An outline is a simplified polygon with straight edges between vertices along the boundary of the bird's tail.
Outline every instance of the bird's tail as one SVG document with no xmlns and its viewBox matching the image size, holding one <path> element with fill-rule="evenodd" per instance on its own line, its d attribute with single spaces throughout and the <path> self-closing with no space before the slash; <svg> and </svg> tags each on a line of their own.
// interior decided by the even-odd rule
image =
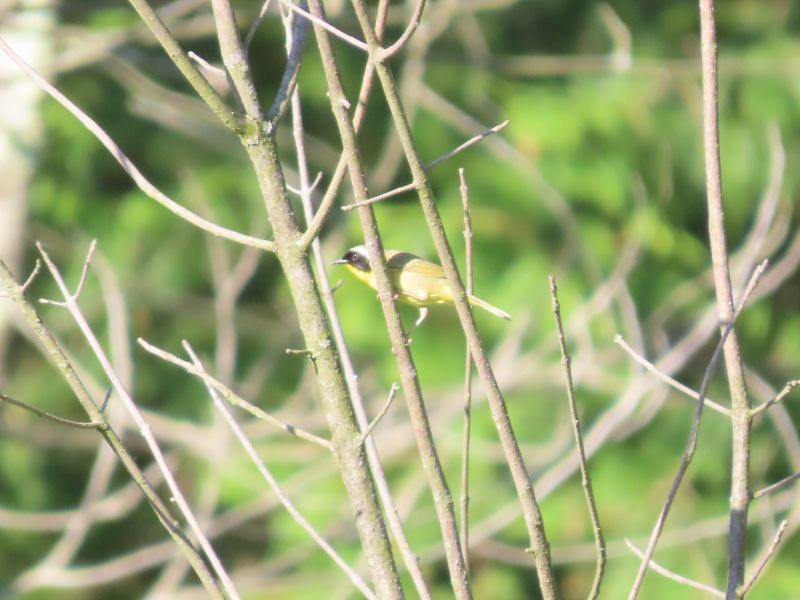
<svg viewBox="0 0 800 600">
<path fill-rule="evenodd" d="M 477 306 L 498 317 L 507 320 L 511 320 L 511 316 L 507 313 L 500 309 L 477 297 L 470 295 L 469 298 L 470 303 L 474 306 Z"/>
</svg>

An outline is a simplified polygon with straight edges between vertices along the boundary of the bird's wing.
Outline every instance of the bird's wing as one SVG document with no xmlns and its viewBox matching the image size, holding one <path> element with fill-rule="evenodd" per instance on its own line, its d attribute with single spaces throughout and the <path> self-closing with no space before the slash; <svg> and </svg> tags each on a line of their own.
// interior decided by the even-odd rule
<svg viewBox="0 0 800 600">
<path fill-rule="evenodd" d="M 404 271 L 426 277 L 439 278 L 444 279 L 445 277 L 442 267 L 439 265 L 421 258 L 411 253 L 405 252 L 395 252 L 387 257 L 387 268 L 398 271 Z"/>
</svg>

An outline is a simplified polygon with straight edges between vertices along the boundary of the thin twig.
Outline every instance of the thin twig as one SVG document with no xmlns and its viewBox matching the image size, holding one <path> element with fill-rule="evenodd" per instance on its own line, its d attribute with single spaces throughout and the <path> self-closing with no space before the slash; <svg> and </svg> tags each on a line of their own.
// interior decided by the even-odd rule
<svg viewBox="0 0 800 600">
<path fill-rule="evenodd" d="M 189 51 L 187 55 L 190 59 L 197 63 L 201 68 L 221 78 L 223 77 L 227 78 L 227 72 L 222 68 L 214 65 L 210 63 L 202 57 L 193 51 Z"/>
<path fill-rule="evenodd" d="M 631 357 L 664 382 L 693 399 L 698 400 L 700 395 L 697 392 L 668 375 L 659 369 L 656 365 L 649 361 L 638 353 L 623 339 L 621 335 L 617 334 L 613 341 L 625 350 Z M 711 409 L 724 415 L 730 415 L 729 409 L 719 404 L 708 398 L 705 398 L 705 404 Z"/>
<path fill-rule="evenodd" d="M 96 250 L 97 240 L 93 239 L 89 247 L 84 261 L 80 278 L 74 293 L 70 295 L 70 300 L 77 301 L 84 287 L 88 273 L 88 269 L 91 261 L 92 256 Z M 41 299 L 38 301 L 42 304 L 46 304 L 64 307 L 66 307 L 66 302 L 50 300 L 48 299 Z"/>
<path fill-rule="evenodd" d="M 254 416 L 273 425 L 289 434 L 324 448 L 332 452 L 332 445 L 328 440 L 284 422 L 244 399 L 239 396 L 218 380 L 192 364 L 176 356 L 149 343 L 141 338 L 136 340 L 144 350 L 165 361 L 173 364 L 183 369 L 189 373 L 201 379 L 206 385 L 211 387 L 224 397 L 229 403 L 242 409 Z"/>
<path fill-rule="evenodd" d="M 96 429 L 106 426 L 101 422 L 96 423 L 90 422 L 77 421 L 60 417 L 29 404 L 0 393 L 0 402 L 5 402 L 19 407 L 39 416 L 52 421 L 58 424 L 77 428 Z"/>
<path fill-rule="evenodd" d="M 334 205 L 339 189 L 344 179 L 347 166 L 346 153 L 342 152 L 329 185 L 317 210 L 297 244 L 302 249 L 307 249 L 319 235 Z M 360 130 L 366 113 L 366 108 L 373 85 L 374 79 L 374 61 L 367 61 L 362 78 L 360 90 L 352 119 L 353 127 L 356 133 Z M 382 0 L 379 4 L 375 27 L 376 34 L 380 40 L 385 29 L 388 6 L 387 0 Z"/>
<path fill-rule="evenodd" d="M 21 286 L 21 293 L 25 294 L 30 286 L 33 282 L 41 270 L 41 261 L 37 257 L 34 268 L 27 279 Z"/>
<path fill-rule="evenodd" d="M 498 133 L 508 125 L 510 121 L 507 120 L 471 138 L 454 149 L 442 155 L 423 166 L 426 171 L 435 167 L 493 134 Z M 363 201 L 350 204 L 340 207 L 344 211 L 349 211 L 362 206 L 370 205 L 416 189 L 416 183 L 410 183 L 404 185 L 367 199 Z"/>
<path fill-rule="evenodd" d="M 470 572 L 469 549 L 469 474 L 471 423 L 472 391 L 473 363 L 468 344 L 466 343 L 465 358 L 464 399 L 463 416 L 462 455 L 460 501 L 460 523 L 461 545 L 468 576 Z M 459 188 L 462 201 L 464 228 L 466 275 L 466 290 L 468 294 L 474 294 L 472 227 L 468 188 L 463 168 L 458 168 Z"/>
<path fill-rule="evenodd" d="M 323 178 L 323 174 L 320 170 L 312 183 L 308 187 L 307 192 L 310 196 Z M 302 198 L 303 194 L 303 189 L 295 188 L 287 184 L 287 189 Z"/>
<path fill-rule="evenodd" d="M 278 499 L 293 519 L 312 539 L 343 571 L 366 598 L 375 600 L 376 596 L 364 581 L 313 527 L 297 509 L 282 489 L 231 413 L 215 387 L 204 379 L 208 391 L 212 398 L 215 408 L 219 411 L 250 459 Z M 184 340 L 182 345 L 191 358 L 192 364 L 199 373 L 207 374 L 201 362 L 188 342 Z"/>
<path fill-rule="evenodd" d="M 144 176 L 107 133 L 92 119 L 59 91 L 40 76 L 33 68 L 20 58 L 4 40 L 0 37 L 0 48 L 30 77 L 46 92 L 81 122 L 87 130 L 91 132 L 112 155 L 134 182 L 144 193 L 179 217 L 212 234 L 245 245 L 249 245 L 268 251 L 274 251 L 274 242 L 246 235 L 210 222 L 182 206 L 164 194 Z"/>
<path fill-rule="evenodd" d="M 409 183 L 372 197 L 362 201 L 349 204 L 341 207 L 341 210 L 346 212 L 363 206 L 368 206 L 376 203 L 402 194 L 408 192 L 414 191 L 417 187 L 415 183 Z"/>
<path fill-rule="evenodd" d="M 364 444 L 369 437 L 376 426 L 387 413 L 400 387 L 395 383 L 393 383 L 384 406 L 378 413 L 372 421 L 362 433 L 356 441 L 358 445 Z"/>
<path fill-rule="evenodd" d="M 486 138 L 503 130 L 511 121 L 506 120 L 501 123 L 481 133 L 474 136 L 454 149 L 448 152 L 424 165 L 425 170 L 429 170 L 476 144 Z"/>
<path fill-rule="evenodd" d="M 286 32 L 287 62 L 278 91 L 272 104 L 267 112 L 267 118 L 274 127 L 285 113 L 289 105 L 294 90 L 296 86 L 301 62 L 306 44 L 309 24 L 307 19 L 295 15 L 294 18 L 283 19 Z M 300 8 L 307 8 L 307 0 L 301 0 Z"/>
<path fill-rule="evenodd" d="M 669 570 L 657 563 L 653 560 L 649 558 L 648 566 L 658 573 L 680 584 L 695 588 L 708 593 L 719 598 L 725 598 L 725 592 L 714 587 L 685 577 L 677 574 Z M 645 553 L 635 546 L 630 540 L 626 539 L 625 542 L 629 549 L 641 559 L 644 559 Z"/>
<path fill-rule="evenodd" d="M 800 472 L 797 472 L 758 491 L 754 493 L 752 499 L 756 499 L 779 490 L 797 480 L 800 479 Z"/>
<path fill-rule="evenodd" d="M 272 0 L 265 0 L 262 5 L 244 40 L 245 45 L 248 50 L 257 31 L 260 25 L 267 13 Z"/>
<path fill-rule="evenodd" d="M 789 523 L 785 518 L 780 524 L 766 553 L 764 555 L 748 580 L 739 590 L 740 597 L 744 598 L 756 582 L 766 567 L 768 562 L 775 554 Z"/>
<path fill-rule="evenodd" d="M 751 410 L 751 416 L 755 417 L 757 415 L 768 409 L 772 406 L 780 402 L 796 388 L 800 385 L 800 380 L 793 380 L 788 382 L 780 392 L 773 398 L 766 402 L 765 402 Z"/>
<path fill-rule="evenodd" d="M 401 50 L 419 26 L 426 3 L 426 0 L 417 0 L 413 13 L 406 28 L 401 36 L 390 46 L 384 49 L 381 53 L 381 58 L 384 60 L 389 59 Z"/>
<path fill-rule="evenodd" d="M 362 41 L 338 29 L 324 19 L 313 14 L 292 3 L 292 0 L 280 0 L 282 4 L 311 22 L 321 27 L 330 33 L 354 47 L 365 52 L 367 51 L 367 45 Z"/>
<path fill-rule="evenodd" d="M 598 597 L 606 564 L 606 546 L 601 527 L 588 469 L 580 421 L 575 397 L 571 366 L 571 358 L 568 351 L 562 322 L 556 282 L 555 278 L 550 274 L 549 283 L 553 311 L 555 318 L 567 393 L 568 403 L 578 455 L 582 485 L 585 494 L 594 535 L 597 555 L 596 560 L 596 570 L 590 593 L 588 597 L 593 600 Z"/>
</svg>

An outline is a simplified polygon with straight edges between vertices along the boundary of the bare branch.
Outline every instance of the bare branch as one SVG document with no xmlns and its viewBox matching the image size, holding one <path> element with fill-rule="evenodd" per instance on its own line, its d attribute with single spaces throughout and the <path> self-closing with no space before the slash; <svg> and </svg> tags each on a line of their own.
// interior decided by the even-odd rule
<svg viewBox="0 0 800 600">
<path fill-rule="evenodd" d="M 223 77 L 227 78 L 227 73 L 223 68 L 213 65 L 207 61 L 202 57 L 193 51 L 188 51 L 187 56 L 199 65 L 203 69 L 212 73 L 218 77 Z"/>
<path fill-rule="evenodd" d="M 301 248 L 310 247 L 317 269 L 317 274 L 325 306 L 358 426 L 363 431 L 369 427 L 366 410 L 358 385 L 358 378 L 349 353 L 338 316 L 333 294 L 343 281 L 331 286 L 327 273 L 327 264 L 323 256 L 318 233 L 329 211 L 345 173 L 345 154 L 341 155 L 330 184 L 316 215 L 312 206 L 311 193 L 321 179 L 321 172 L 310 186 L 308 182 L 308 168 L 305 148 L 304 131 L 299 91 L 296 87 L 292 100 L 292 128 L 296 150 L 300 185 L 299 194 L 301 198 L 307 228 L 298 244 Z M 409 542 L 388 482 L 374 439 L 370 436 L 365 439 L 363 445 L 385 513 L 387 523 L 405 563 L 420 600 L 431 600 L 431 595 L 421 569 L 419 559 Z M 362 78 L 362 85 L 352 121 L 354 129 L 358 129 L 363 119 L 372 81 L 373 66 L 368 60 Z M 380 0 L 377 8 L 376 29 L 382 33 L 390 0 Z"/>
<path fill-rule="evenodd" d="M 506 120 L 501 123 L 481 133 L 474 136 L 454 149 L 448 152 L 424 165 L 425 170 L 429 170 L 478 143 L 486 138 L 503 130 L 511 121 Z"/>
<path fill-rule="evenodd" d="M 223 61 L 242 100 L 248 119 L 254 126 L 254 131 L 241 133 L 240 140 L 252 163 L 278 248 L 276 254 L 286 279 L 296 312 L 305 347 L 313 350 L 317 384 L 331 434 L 331 440 L 342 476 L 363 550 L 371 558 L 368 564 L 376 594 L 384 598 L 399 598 L 403 594 L 392 549 L 378 501 L 364 448 L 351 444 L 359 431 L 334 341 L 315 277 L 305 249 L 295 244 L 302 236 L 295 211 L 288 197 L 275 139 L 275 128 L 265 124 L 257 90 L 252 78 L 233 9 L 229 0 L 211 0 Z M 337 95 L 335 104 L 339 109 L 346 110 L 342 95 Z"/>
<path fill-rule="evenodd" d="M 797 480 L 800 479 L 800 472 L 798 472 L 793 474 L 754 493 L 752 499 L 756 499 L 779 490 Z"/>
<path fill-rule="evenodd" d="M 118 395 L 129 415 L 136 424 L 150 451 L 159 466 L 165 481 L 179 509 L 198 540 L 227 594 L 234 599 L 239 598 L 236 588 L 207 538 L 178 485 L 148 424 L 114 370 L 104 351 L 77 304 L 76 298 L 71 295 L 58 269 L 40 243 L 36 243 L 41 255 L 65 300 L 64 305 L 81 331 Z"/>
<path fill-rule="evenodd" d="M 78 119 L 107 149 L 136 184 L 145 194 L 184 220 L 214 235 L 245 245 L 249 245 L 268 251 L 274 251 L 274 242 L 249 236 L 207 221 L 179 204 L 165 195 L 142 174 L 131 160 L 123 153 L 121 149 L 101 127 L 59 91 L 40 76 L 32 67 L 22 60 L 4 40 L 0 37 L 0 48 L 48 94 Z"/>
<path fill-rule="evenodd" d="M 347 166 L 346 153 L 342 152 L 330 183 L 316 212 L 311 220 L 307 223 L 307 227 L 297 244 L 301 249 L 307 249 L 319 235 L 334 205 L 340 186 L 344 179 Z M 353 128 L 357 133 L 360 129 L 366 113 L 366 108 L 374 80 L 374 61 L 367 61 L 362 78 L 360 91 L 352 119 Z M 388 0 L 380 0 L 375 28 L 378 39 L 382 38 L 386 22 L 386 16 L 388 9 Z"/>
<path fill-rule="evenodd" d="M 309 195 L 312 194 L 315 189 L 321 181 L 323 174 L 320 170 L 315 178 L 313 182 L 309 185 L 307 190 L 306 190 Z M 287 189 L 298 196 L 302 197 L 304 193 L 302 189 L 295 188 L 287 184 Z"/>
<path fill-rule="evenodd" d="M 276 97 L 267 112 L 267 118 L 273 126 L 283 117 L 289 105 L 294 90 L 296 86 L 299 70 L 306 43 L 309 26 L 308 20 L 299 16 L 283 20 L 286 32 L 287 62 Z M 307 9 L 307 0 L 301 0 L 302 9 Z M 293 3 L 289 2 L 290 6 L 295 7 Z"/>
<path fill-rule="evenodd" d="M 465 353 L 464 403 L 463 414 L 462 457 L 460 501 L 460 522 L 461 546 L 468 575 L 470 571 L 469 548 L 469 473 L 470 451 L 472 393 L 473 360 L 467 343 Z M 474 294 L 472 227 L 468 188 L 463 168 L 458 168 L 459 188 L 462 202 L 464 229 L 466 273 L 466 290 L 468 294 Z"/>
<path fill-rule="evenodd" d="M 292 435 L 313 443 L 331 452 L 332 447 L 329 441 L 280 420 L 240 397 L 222 383 L 203 370 L 187 362 L 168 352 L 154 346 L 141 338 L 136 340 L 143 349 L 165 361 L 180 367 L 189 373 L 201 379 L 206 385 L 211 387 L 219 393 L 230 403 L 241 408 L 254 416 L 267 422 Z"/>
<path fill-rule="evenodd" d="M 312 539 L 343 571 L 364 596 L 369 599 L 375 600 L 376 596 L 364 581 L 311 525 L 297 509 L 282 489 L 238 424 L 218 393 L 216 388 L 204 379 L 207 389 L 213 400 L 215 407 L 222 415 L 224 419 L 251 460 L 289 514 Z M 182 345 L 191 358 L 193 366 L 201 374 L 207 374 L 201 362 L 188 342 L 184 340 Z"/>
<path fill-rule="evenodd" d="M 362 433 L 356 441 L 358 445 L 364 444 L 374 429 L 388 411 L 400 387 L 395 383 L 393 383 L 390 389 L 390 391 L 384 406 L 379 412 L 368 426 Z"/>
<path fill-rule="evenodd" d="M 724 592 L 707 584 L 695 581 L 675 573 L 658 564 L 653 559 L 648 559 L 648 566 L 658 573 L 676 582 L 708 593 L 719 598 L 725 598 Z M 625 542 L 629 549 L 641 559 L 645 559 L 645 553 L 635 546 L 630 540 L 626 539 Z"/>
<path fill-rule="evenodd" d="M 25 294 L 30 286 L 33 282 L 41 270 L 41 261 L 37 257 L 34 268 L 27 279 L 21 286 L 21 293 Z"/>
<path fill-rule="evenodd" d="M 389 59 L 401 50 L 419 26 L 426 3 L 426 0 L 417 0 L 412 16 L 405 30 L 398 40 L 390 46 L 386 48 L 380 53 L 383 60 Z"/>
<path fill-rule="evenodd" d="M 82 271 L 79 281 L 76 287 L 76 291 L 70 296 L 70 300 L 77 301 L 85 284 L 91 259 L 96 249 L 97 240 L 95 238 L 90 244 L 86 257 L 83 264 Z M 46 299 L 40 299 L 39 303 L 66 307 L 66 302 L 58 301 L 54 301 Z M 35 243 L 41 252 L 43 248 L 40 242 Z"/>
<path fill-rule="evenodd" d="M 492 415 L 520 502 L 538 575 L 540 589 L 545 599 L 554 599 L 559 595 L 553 570 L 543 519 L 525 462 L 516 439 L 505 402 L 496 377 L 482 343 L 447 237 L 424 166 L 416 148 L 408 118 L 399 95 L 395 79 L 387 63 L 376 61 L 375 70 L 382 87 L 405 158 L 416 184 L 422 210 L 454 299 L 455 307 L 488 399 Z M 351 0 L 371 55 L 378 51 L 379 44 L 371 24 L 364 0 Z M 373 271 L 377 262 L 383 268 L 382 249 L 378 240 L 373 249 L 368 243 Z M 359 211 L 363 218 L 371 214 L 371 207 L 364 207 Z M 356 198 L 361 201 L 367 198 Z"/>
<path fill-rule="evenodd" d="M 265 0 L 262 5 L 256 18 L 248 31 L 244 41 L 245 45 L 248 50 L 257 31 L 260 25 L 267 13 L 271 0 Z"/>
<path fill-rule="evenodd" d="M 417 188 L 415 183 L 409 183 L 365 200 L 342 206 L 340 210 L 348 211 L 365 206 L 368 206 L 381 201 L 400 195 L 407 192 L 413 191 Z"/>
<path fill-rule="evenodd" d="M 318 17 L 296 5 L 290 0 L 280 0 L 282 4 L 294 12 L 315 24 L 321 27 L 338 38 L 346 42 L 352 46 L 362 51 L 367 52 L 367 45 L 362 41 L 338 29 L 322 18 Z"/>
<path fill-rule="evenodd" d="M 596 504 L 589 475 L 580 421 L 575 397 L 571 366 L 571 359 L 568 351 L 562 322 L 556 282 L 554 277 L 550 274 L 549 281 L 553 313 L 555 317 L 567 393 L 568 403 L 578 455 L 582 482 L 594 534 L 597 555 L 595 575 L 589 597 L 592 600 L 598 597 L 606 563 L 606 546 L 599 520 Z"/>
<path fill-rule="evenodd" d="M 772 406 L 784 400 L 785 397 L 789 395 L 792 391 L 800 385 L 800 380 L 791 380 L 784 387 L 775 397 L 752 409 L 750 415 L 754 417 L 768 409 Z"/>
<path fill-rule="evenodd" d="M 220 599 L 224 596 L 218 582 L 214 578 L 204 560 L 177 524 L 169 509 L 154 490 L 149 481 L 125 447 L 116 433 L 108 424 L 76 372 L 71 362 L 63 350 L 43 324 L 40 318 L 6 265 L 0 259 L 0 280 L 9 292 L 11 298 L 33 330 L 35 335 L 60 372 L 92 422 L 103 423 L 97 429 L 104 439 L 114 450 L 125 468 L 146 498 L 159 520 L 187 558 L 211 597 Z M 59 286 L 68 294 L 62 280 Z"/>
<path fill-rule="evenodd" d="M 395 294 L 387 272 L 386 261 L 375 217 L 370 207 L 362 207 L 358 212 L 380 301 L 392 346 L 400 372 L 400 380 L 413 425 L 423 467 L 432 495 L 443 539 L 451 584 L 456 597 L 467 600 L 472 595 L 463 560 L 451 496 L 435 445 L 414 361 L 408 348 L 399 313 L 395 301 Z M 357 202 L 367 199 L 368 190 L 363 166 L 359 154 L 356 133 L 347 108 L 343 103 L 344 91 L 330 38 L 323 27 L 315 22 L 315 32 L 330 93 L 331 106 L 343 146 L 352 187 Z M 317 17 L 325 16 L 321 0 L 309 0 L 311 10 Z M 378 48 L 369 17 L 365 15 L 372 54 Z M 375 63 L 375 71 L 380 73 L 381 66 Z"/>
<path fill-rule="evenodd" d="M 98 423 L 77 421 L 60 417 L 29 404 L 0 393 L 0 402 L 5 402 L 17 406 L 34 414 L 52 421 L 58 424 L 77 428 L 90 429 L 98 429 L 107 425 L 101 422 Z"/>
<path fill-rule="evenodd" d="M 767 551 L 762 558 L 752 574 L 745 584 L 740 588 L 739 593 L 740 597 L 744 598 L 756 582 L 766 567 L 768 562 L 775 554 L 789 523 L 785 518 L 780 524 Z"/>
<path fill-rule="evenodd" d="M 459 153 L 478 143 L 489 136 L 499 132 L 507 126 L 511 121 L 507 120 L 491 128 L 482 133 L 471 138 L 459 146 L 424 165 L 426 171 L 431 169 Z M 340 207 L 344 211 L 349 211 L 361 206 L 365 206 L 376 203 L 413 190 L 418 186 L 414 183 L 409 183 L 365 200 Z"/>
<path fill-rule="evenodd" d="M 737 335 L 733 327 L 735 314 L 725 230 L 720 157 L 720 145 L 718 115 L 717 43 L 714 0 L 699 0 L 703 104 L 703 130 L 709 238 L 720 327 L 730 332 L 724 345 L 726 371 L 731 399 L 732 453 L 730 505 L 730 525 L 728 543 L 728 568 L 727 597 L 734 598 L 744 581 L 748 508 L 750 499 L 749 482 L 751 415 L 747 388 Z"/>
<path fill-rule="evenodd" d="M 668 375 L 659 370 L 654 364 L 646 359 L 638 353 L 618 334 L 614 337 L 614 342 L 624 349 L 631 357 L 664 382 L 693 399 L 698 400 L 700 396 L 697 392 Z M 724 415 L 730 415 L 729 409 L 707 398 L 703 400 L 708 407 Z"/>
<path fill-rule="evenodd" d="M 633 600 L 637 597 L 649 564 L 673 502 L 677 494 L 678 489 L 696 451 L 700 423 L 705 402 L 705 397 L 712 374 L 721 353 L 738 317 L 755 288 L 768 264 L 765 259 L 754 271 L 747 285 L 739 306 L 734 311 L 730 320 L 726 322 L 715 350 L 704 374 L 697 400 L 697 404 L 687 443 L 680 464 L 674 477 L 667 496 L 652 532 L 646 551 L 629 595 L 629 600 Z"/>
</svg>

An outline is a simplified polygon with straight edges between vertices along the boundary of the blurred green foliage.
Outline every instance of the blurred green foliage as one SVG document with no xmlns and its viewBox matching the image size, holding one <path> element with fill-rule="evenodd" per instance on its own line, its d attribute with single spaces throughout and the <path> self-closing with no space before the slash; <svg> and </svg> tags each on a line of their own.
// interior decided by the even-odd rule
<svg viewBox="0 0 800 600">
<path fill-rule="evenodd" d="M 597 352 L 576 374 L 584 427 L 589 431 L 622 395 L 638 370 L 612 340 L 617 331 L 632 335 L 624 308 L 615 302 L 589 314 L 587 302 L 635 245 L 639 250 L 625 279 L 648 356 L 657 356 L 692 329 L 712 300 L 706 238 L 696 5 L 691 2 L 609 2 L 632 37 L 632 68 L 568 68 L 570 56 L 605 56 L 611 43 L 596 2 L 537 0 L 473 13 L 492 53 L 483 64 L 470 59 L 460 27 L 448 28 L 425 53 L 424 85 L 464 113 L 445 109 L 410 90 L 417 147 L 430 161 L 486 127 L 510 118 L 509 128 L 430 171 L 452 246 L 463 268 L 462 213 L 456 168 L 466 168 L 474 230 L 476 294 L 513 314 L 512 325 L 477 314 L 486 345 L 499 351 L 516 335 L 521 362 L 505 373 L 508 406 L 535 478 L 549 477 L 571 447 L 564 433 L 568 422 L 546 276 L 557 275 L 564 319 L 587 318 L 586 326 L 573 328 L 570 347 Z M 28 267 L 35 261 L 32 240 L 42 239 L 72 282 L 78 279 L 85 249 L 94 237 L 125 298 L 129 333 L 176 352 L 187 338 L 211 365 L 218 337 L 208 237 L 145 197 L 89 132 L 49 98 L 40 104 L 46 137 L 31 186 Z M 771 171 L 770 127 L 778 131 L 787 157 L 776 220 L 786 231 L 768 251 L 775 264 L 787 253 L 797 232 L 796 174 L 800 125 L 799 11 L 789 2 L 732 1 L 719 4 L 721 146 L 729 245 L 736 252 L 751 230 Z M 256 181 L 244 154 L 196 101 L 185 97 L 172 118 L 158 92 L 144 91 L 107 56 L 56 76 L 58 87 L 107 130 L 152 182 L 181 203 L 227 227 L 267 237 L 269 231 Z M 644 545 L 685 445 L 693 404 L 659 387 L 632 413 L 629 429 L 611 437 L 590 464 L 604 531 L 612 546 L 602 598 L 626 596 L 638 563 L 624 547 L 624 536 Z M 285 283 L 274 257 L 265 254 L 238 301 L 235 383 L 266 409 L 303 417 L 303 427 L 325 432 L 308 363 L 283 351 L 301 345 Z M 0 448 L 0 496 L 4 508 L 31 511 L 62 510 L 79 504 L 96 450 L 93 433 L 68 431 L 4 407 Z M 667 526 L 688 539 L 698 523 L 718 528 L 707 539 L 665 543 L 655 558 L 680 574 L 724 586 L 730 432 L 723 417 L 706 411 L 699 449 Z M 456 315 L 449 308 L 437 308 L 414 336 L 413 351 L 451 487 L 458 490 L 464 349 Z M 219 544 L 230 566 L 254 566 L 292 551 L 298 562 L 277 573 L 293 584 L 269 590 L 274 598 L 319 598 L 348 585 L 325 555 L 309 547 L 305 534 L 281 510 L 233 529 Z M 261 430 L 260 448 L 279 481 L 311 480 L 292 499 L 353 565 L 361 560 L 353 533 L 332 526 L 349 513 L 340 482 L 322 453 Z M 751 368 L 778 388 L 796 376 L 800 352 L 799 279 L 790 264 L 782 287 L 744 312 L 738 327 L 743 355 Z M 332 267 L 341 321 L 370 406 L 376 411 L 397 374 L 374 293 Z M 191 94 L 173 66 L 146 37 L 131 10 L 110 2 L 62 2 L 60 23 L 86 33 L 137 32 L 112 50 L 112 55 L 166 89 Z M 574 475 L 542 501 L 564 598 L 584 597 L 593 574 L 592 557 L 575 558 L 592 539 L 579 482 Z M 141 406 L 188 424 L 208 425 L 216 419 L 199 383 L 126 341 L 136 367 L 131 386 Z M 181 481 L 192 498 L 221 479 L 219 511 L 237 509 L 269 494 L 251 466 L 228 439 L 229 454 L 177 459 Z M 471 521 L 482 524 L 515 500 L 488 409 L 478 397 L 474 412 Z M 311 172 L 323 171 L 326 186 L 340 149 L 313 40 L 306 53 L 300 78 Z M 64 417 L 82 418 L 66 387 L 34 349 L 17 339 L 3 390 Z M 153 515 L 141 507 L 122 522 L 99 525 L 78 553 L 78 564 L 92 565 L 164 537 Z M 417 202 L 408 194 L 375 206 L 385 245 L 434 258 L 433 247 Z M 472 574 L 477 598 L 534 598 L 538 593 L 532 569 L 497 560 L 477 542 Z M 401 162 L 385 176 L 391 125 L 380 91 L 374 91 L 360 139 L 368 174 L 387 189 L 410 180 Z M 268 18 L 256 36 L 249 54 L 263 100 L 268 105 L 283 69 L 283 32 L 275 18 Z M 50 550 L 54 533 L 0 532 L 0 581 L 9 582 Z M 768 418 L 760 418 L 753 435 L 753 489 L 789 474 L 793 465 Z M 752 594 L 752 598 L 789 598 L 800 585 L 797 535 L 792 535 Z M 45 319 L 97 383 L 92 392 L 100 399 L 107 384 L 83 340 L 62 310 L 43 306 Z M 423 556 L 442 556 L 428 492 L 421 488 L 410 506 L 410 543 Z M 326 259 L 331 260 L 362 239 L 356 214 L 334 210 L 322 235 Z M 147 570 L 107 587 L 56 592 L 60 598 L 138 597 L 156 577 Z M 407 448 L 386 461 L 392 486 L 406 491 L 421 486 L 415 452 Z M 103 285 L 90 277 L 81 305 L 104 343 L 109 343 Z M 564 71 L 527 76 L 511 68 L 506 57 L 564 58 Z M 347 91 L 355 99 L 364 59 L 356 50 L 338 45 Z M 643 591 L 647 598 L 701 597 L 653 573 Z M 676 376 L 697 387 L 714 345 L 711 338 Z M 296 159 L 287 118 L 278 136 L 288 182 L 296 185 Z M 188 34 L 183 45 L 214 62 L 218 53 L 212 34 Z M 527 544 L 520 518 L 514 518 L 491 538 L 521 548 Z M 442 560 L 424 563 L 438 598 L 451 597 Z M 753 554 L 769 540 L 775 516 L 761 515 L 750 531 Z M 55 286 L 42 274 L 32 288 L 32 297 L 55 297 Z M 715 378 L 709 396 L 725 404 L 727 390 L 722 377 Z M 150 461 L 136 434 L 126 435 L 141 465 Z M 399 397 L 386 420 L 401 428 L 405 418 Z M 357 30 L 348 9 L 331 15 L 348 31 Z M 223 243 L 232 263 L 242 248 Z M 468 134 L 462 125 L 464 114 L 476 119 Z M 252 18 L 254 7 L 241 2 L 242 17 Z M 787 411 L 797 422 L 797 402 L 787 401 Z M 416 311 L 401 308 L 407 325 Z M 345 184 L 340 202 L 353 199 Z M 54 597 L 37 591 L 24 598 Z M 398 80 L 407 73 L 397 60 Z"/>
</svg>

